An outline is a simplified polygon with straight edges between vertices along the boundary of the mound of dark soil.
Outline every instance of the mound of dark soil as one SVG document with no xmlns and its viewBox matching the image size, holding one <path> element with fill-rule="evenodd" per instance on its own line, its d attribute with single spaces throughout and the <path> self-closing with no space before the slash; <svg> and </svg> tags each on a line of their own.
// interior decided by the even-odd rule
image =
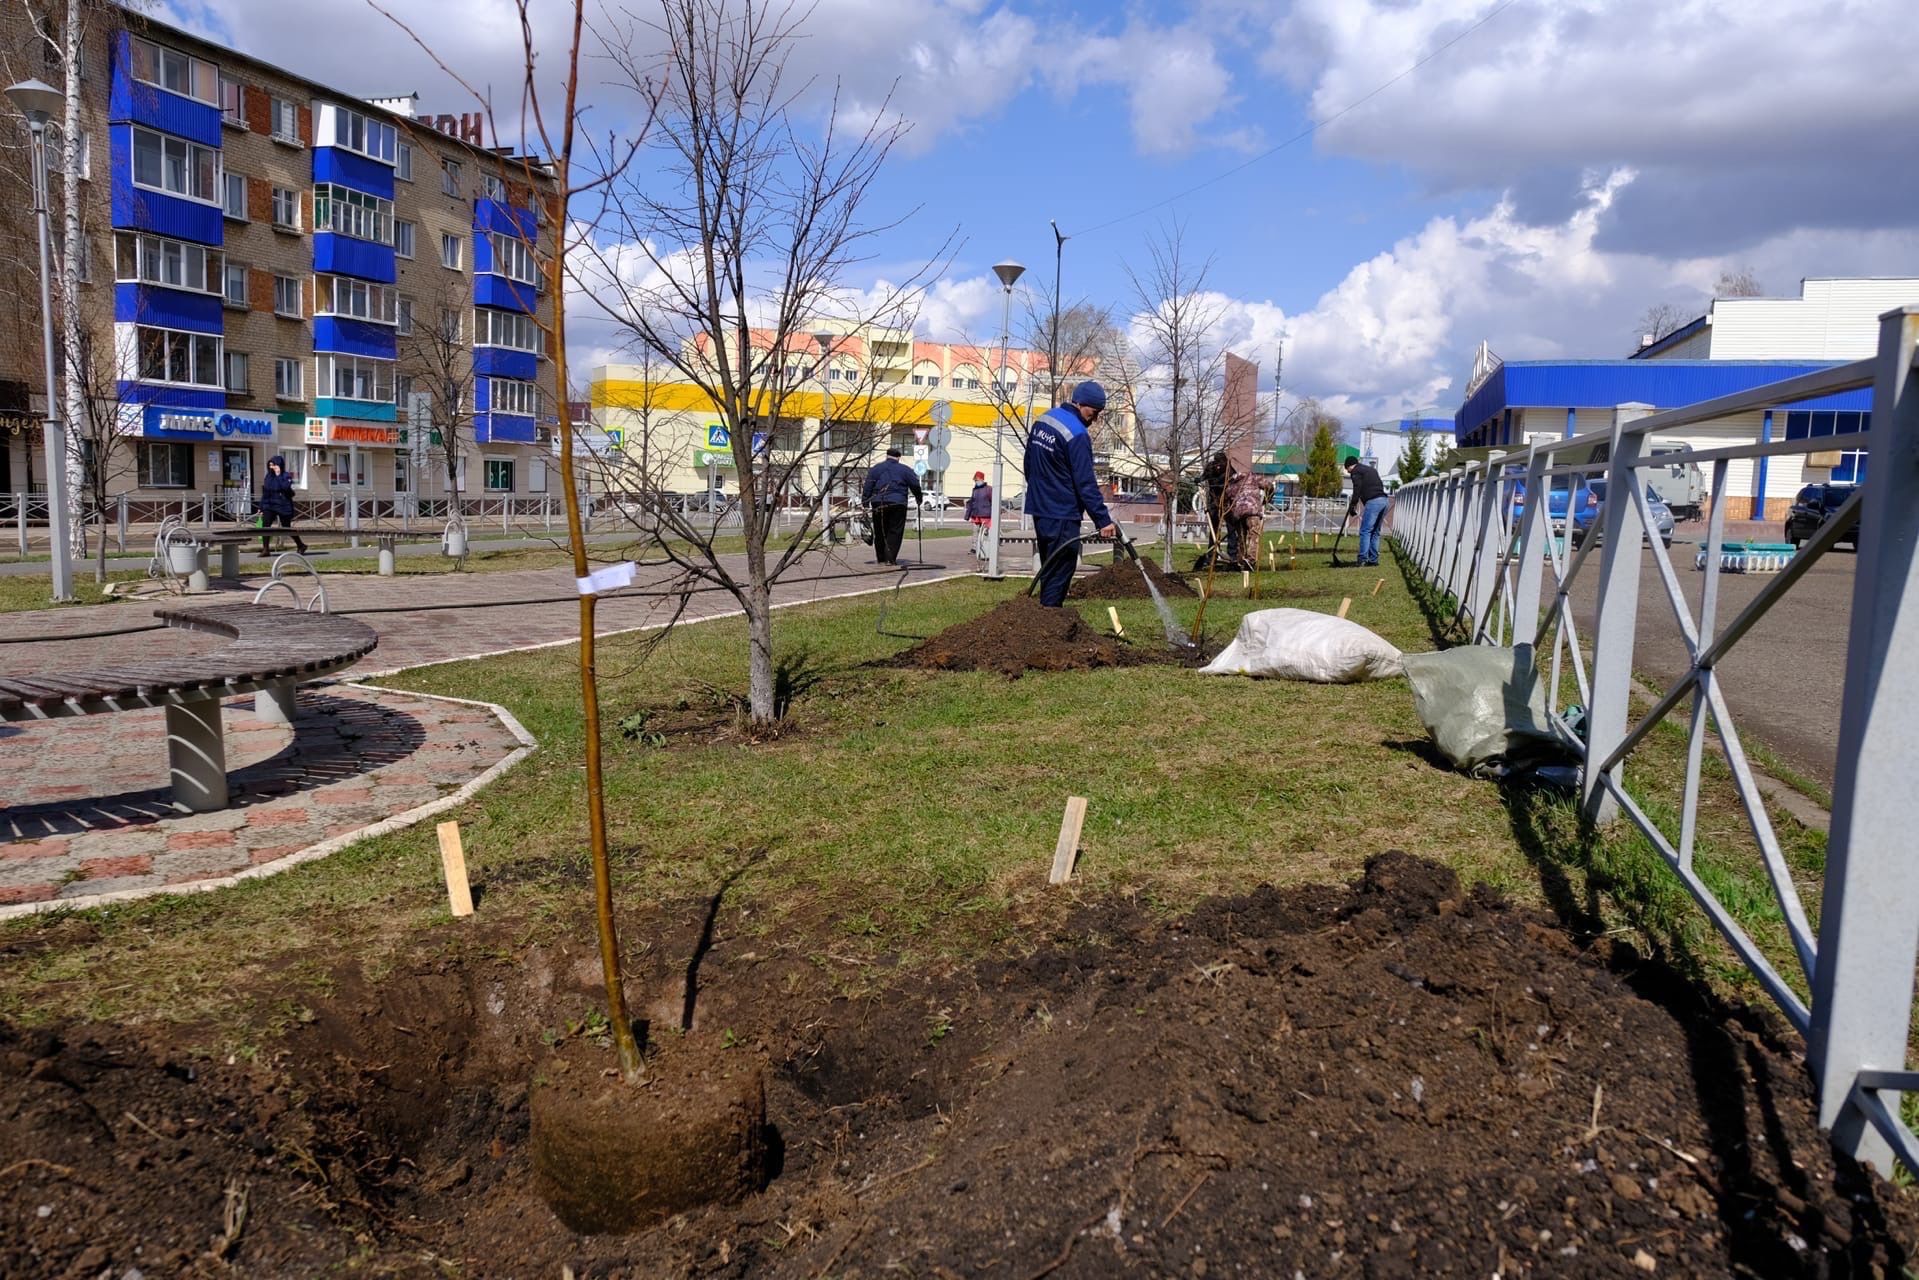
<svg viewBox="0 0 1919 1280">
<path fill-rule="evenodd" d="M 766 1097 L 777 1177 L 743 1203 L 695 1210 L 633 1237 L 576 1237 L 539 1202 L 528 1142 L 528 1080 L 554 1070 L 553 1035 L 579 1039 L 597 967 L 585 939 L 564 949 L 501 941 L 367 984 L 355 977 L 251 1068 L 204 1061 L 117 1031 L 0 1033 L 0 1274 L 12 1276 L 363 1274 L 616 1277 L 1151 1276 L 1901 1276 L 1913 1264 L 1919 1203 L 1829 1152 L 1794 1041 L 1625 949 L 1588 944 L 1423 860 L 1388 852 L 1350 887 L 1314 886 L 1213 899 L 1174 923 L 1123 900 L 1080 905 L 1023 951 L 973 966 L 894 973 L 839 954 L 846 934 L 832 918 L 786 919 L 769 934 L 734 910 L 708 921 L 703 898 L 633 922 L 656 945 L 631 957 L 630 997 L 656 1028 L 680 1025 L 689 955 L 699 975 L 696 1031 L 773 1066 Z"/>
<path fill-rule="evenodd" d="M 1170 661 L 1170 654 L 1134 646 L 1123 638 L 1105 635 L 1086 623 L 1077 611 L 1069 608 L 1049 609 L 1022 592 L 982 616 L 954 625 L 896 657 L 894 665 L 948 671 L 994 671 L 1015 679 L 1026 671 L 1060 672 Z"/>
<path fill-rule="evenodd" d="M 1130 559 L 1120 556 L 1115 562 L 1076 582 L 1068 593 L 1068 599 L 1097 599 L 1101 600 L 1142 599 L 1151 597 L 1140 569 L 1150 576 L 1164 598 L 1196 598 L 1198 593 L 1181 578 L 1163 572 L 1158 566 L 1143 558 L 1137 567 Z"/>
</svg>

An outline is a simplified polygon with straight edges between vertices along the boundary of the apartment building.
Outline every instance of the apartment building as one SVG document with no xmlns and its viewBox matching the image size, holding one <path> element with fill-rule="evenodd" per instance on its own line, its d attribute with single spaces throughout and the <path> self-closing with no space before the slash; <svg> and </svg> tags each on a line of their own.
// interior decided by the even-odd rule
<svg viewBox="0 0 1919 1280">
<path fill-rule="evenodd" d="M 906 329 L 821 323 L 810 332 L 789 337 L 782 364 L 783 401 L 776 407 L 761 393 L 766 449 L 776 460 L 826 435 L 809 470 L 789 498 L 819 493 L 825 488 L 855 493 L 865 465 L 896 444 L 927 490 L 962 497 L 970 490 L 974 473 L 992 474 L 996 446 L 1003 449 L 1004 486 L 1008 495 L 1022 488 L 1022 449 L 1012 430 L 996 436 L 999 424 L 1018 425 L 1051 407 L 1047 353 L 1017 348 L 1007 350 L 1003 368 L 998 347 L 919 341 Z M 676 493 L 737 492 L 731 448 L 717 406 L 693 385 L 640 365 L 605 365 L 589 371 L 589 397 L 595 421 L 632 459 L 642 457 L 653 486 Z M 1095 449 L 1102 471 L 1117 441 L 1128 438 L 1130 419 L 1116 406 L 1096 428 Z M 932 443 L 933 428 L 942 415 L 952 435 L 944 450 Z M 775 334 L 755 330 L 750 337 L 757 351 L 770 352 Z"/>
<path fill-rule="evenodd" d="M 483 145 L 476 118 L 420 117 L 411 98 L 368 102 L 129 12 L 119 26 L 98 32 L 98 52 L 80 76 L 91 165 L 82 195 L 87 271 L 80 304 L 94 367 L 87 374 L 93 412 L 114 425 L 86 439 L 87 467 L 103 470 L 108 491 L 152 499 L 212 497 L 228 517 L 243 515 L 270 456 L 285 456 L 303 498 L 317 505 L 348 496 L 376 501 L 376 511 L 412 509 L 421 499 L 543 495 L 559 401 L 544 343 L 551 312 L 538 267 L 552 252 L 551 177 L 539 162 Z M 7 334 L 0 357 L 0 415 L 5 418 L 8 384 L 26 384 L 29 404 L 44 404 L 37 335 Z M 0 491 L 45 487 L 36 429 L 9 431 Z M 2 262 L 21 297 L 38 287 L 17 253 Z M 12 50 L 32 31 L 4 30 Z"/>
</svg>

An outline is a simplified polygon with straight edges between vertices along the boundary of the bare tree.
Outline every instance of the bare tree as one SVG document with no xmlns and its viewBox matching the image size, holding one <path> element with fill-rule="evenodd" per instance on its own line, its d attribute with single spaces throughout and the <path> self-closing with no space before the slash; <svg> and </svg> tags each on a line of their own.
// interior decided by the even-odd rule
<svg viewBox="0 0 1919 1280">
<path fill-rule="evenodd" d="M 1130 325 L 1129 350 L 1106 366 L 1123 404 L 1137 425 L 1125 450 L 1159 492 L 1163 516 L 1162 567 L 1171 570 L 1179 494 L 1203 468 L 1208 455 L 1229 443 L 1221 416 L 1225 354 L 1215 335 L 1223 313 L 1221 303 L 1205 289 L 1212 260 L 1195 258 L 1185 247 L 1182 228 L 1165 228 L 1147 244 L 1148 260 L 1143 268 L 1126 267 L 1136 309 Z"/>
<path fill-rule="evenodd" d="M 1715 297 L 1727 298 L 1760 297 L 1765 293 L 1758 279 L 1754 268 L 1748 264 L 1740 267 L 1722 270 L 1715 283 L 1713 292 Z"/>
<path fill-rule="evenodd" d="M 438 431 L 441 437 L 449 517 L 461 511 L 460 461 L 466 442 L 471 442 L 476 415 L 477 381 L 473 358 L 474 344 L 482 335 L 469 332 L 470 326 L 480 322 L 471 303 L 471 290 L 466 273 L 441 272 L 437 289 L 430 296 L 412 301 L 410 323 L 398 340 L 398 369 L 415 396 L 424 396 L 427 420 L 413 421 L 411 406 L 401 405 L 408 410 L 410 431 Z M 503 312 L 500 323 L 521 323 L 518 313 L 508 320 Z M 536 324 L 530 314 L 523 319 L 530 329 Z"/>
<path fill-rule="evenodd" d="M 650 357 L 714 407 L 739 484 L 733 502 L 745 544 L 744 565 L 720 552 L 718 519 L 698 519 L 671 490 L 666 479 L 699 423 L 661 424 L 646 441 L 630 442 L 638 488 L 631 501 L 644 531 L 679 569 L 682 591 L 716 586 L 737 600 L 748 622 L 749 720 L 763 726 L 776 718 L 771 592 L 818 541 L 842 477 L 878 443 L 872 402 L 889 354 L 874 347 L 903 335 L 910 364 L 910 320 L 927 271 L 873 299 L 841 287 L 845 274 L 881 226 L 862 223 L 862 207 L 877 173 L 905 129 L 884 107 L 850 129 L 834 95 L 816 127 L 802 121 L 795 103 L 808 86 L 789 83 L 785 67 L 808 11 L 791 5 L 737 6 L 722 0 L 660 0 L 657 19 L 625 18 L 606 34 L 606 56 L 619 81 L 656 104 L 645 163 L 605 184 L 580 280 L 633 355 Z M 771 545 L 774 517 L 768 498 L 799 492 L 811 496 L 802 521 L 782 549 Z M 801 414 L 799 394 L 814 385 L 824 411 L 811 421 Z"/>
<path fill-rule="evenodd" d="M 1667 336 L 1679 328 L 1686 318 L 1686 313 L 1674 303 L 1661 302 L 1651 306 L 1639 317 L 1633 345 L 1634 350 L 1641 349 L 1648 335 L 1654 343 Z"/>
</svg>

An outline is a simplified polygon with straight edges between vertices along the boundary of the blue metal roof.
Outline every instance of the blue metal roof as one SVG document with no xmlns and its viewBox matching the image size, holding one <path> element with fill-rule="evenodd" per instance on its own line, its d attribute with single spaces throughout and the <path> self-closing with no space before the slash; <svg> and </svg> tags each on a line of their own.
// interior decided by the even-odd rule
<svg viewBox="0 0 1919 1280">
<path fill-rule="evenodd" d="M 1677 408 L 1832 367 L 1839 362 L 1825 361 L 1621 360 L 1525 361 L 1504 363 L 1469 397 L 1453 419 L 1456 437 L 1462 440 L 1480 428 L 1500 420 L 1506 410 L 1518 408 L 1610 408 L 1622 403 L 1642 402 L 1660 409 Z M 1793 407 L 1819 409 L 1871 409 L 1871 390 L 1861 389 L 1797 404 Z"/>
</svg>

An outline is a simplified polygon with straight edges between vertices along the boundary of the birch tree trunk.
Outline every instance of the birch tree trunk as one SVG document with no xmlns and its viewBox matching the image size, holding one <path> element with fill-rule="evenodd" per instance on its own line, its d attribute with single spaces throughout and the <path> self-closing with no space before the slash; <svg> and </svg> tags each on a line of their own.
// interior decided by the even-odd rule
<svg viewBox="0 0 1919 1280">
<path fill-rule="evenodd" d="M 84 40 L 82 0 L 68 0 L 61 38 L 63 88 L 65 95 L 62 126 L 62 234 L 59 288 L 64 369 L 61 416 L 65 425 L 65 467 L 70 552 L 84 562 L 88 552 L 86 530 L 80 517 L 86 477 L 78 441 L 87 410 L 82 338 L 83 324 L 79 299 L 81 266 L 84 246 L 82 237 L 80 151 L 83 88 L 79 72 Z M 99 580 L 104 580 L 104 558 L 97 571 Z"/>
</svg>

